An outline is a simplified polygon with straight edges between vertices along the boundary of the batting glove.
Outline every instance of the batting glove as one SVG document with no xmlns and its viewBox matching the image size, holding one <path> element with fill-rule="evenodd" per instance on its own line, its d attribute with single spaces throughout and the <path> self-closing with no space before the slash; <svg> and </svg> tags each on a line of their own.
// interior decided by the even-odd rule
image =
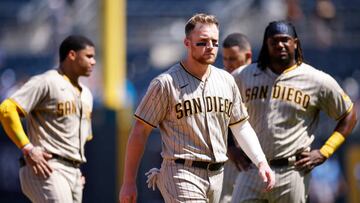
<svg viewBox="0 0 360 203">
<path fill-rule="evenodd" d="M 156 188 L 157 175 L 161 172 L 160 171 L 158 168 L 153 168 L 151 169 L 147 172 L 144 174 L 147 176 L 147 180 L 146 182 L 148 185 L 149 190 L 151 187 L 154 192 Z"/>
</svg>

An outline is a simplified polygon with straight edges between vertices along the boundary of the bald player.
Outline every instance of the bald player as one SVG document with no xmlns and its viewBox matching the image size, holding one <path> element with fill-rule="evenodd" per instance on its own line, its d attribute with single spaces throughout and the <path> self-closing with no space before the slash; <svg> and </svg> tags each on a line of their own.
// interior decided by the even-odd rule
<svg viewBox="0 0 360 203">
<path fill-rule="evenodd" d="M 239 68 L 243 68 L 248 65 L 252 63 L 252 52 L 250 43 L 248 39 L 244 34 L 240 33 L 232 33 L 227 36 L 223 41 L 222 52 L 223 59 L 224 69 L 230 73 Z M 247 157 L 237 155 L 244 153 L 241 149 L 236 146 L 233 138 L 233 134 L 229 130 L 228 139 L 228 156 L 231 161 L 226 162 L 224 166 L 224 174 L 223 187 L 221 195 L 220 203 L 226 203 L 231 202 L 232 194 L 236 178 L 240 170 L 245 170 L 249 166 L 251 162 Z"/>
<path fill-rule="evenodd" d="M 266 28 L 262 47 L 259 55 L 258 62 L 233 73 L 250 116 L 249 120 L 257 135 L 276 177 L 276 184 L 270 192 L 265 193 L 257 186 L 262 185 L 262 180 L 258 178 L 256 170 L 252 167 L 248 170 L 240 173 L 236 181 L 232 202 L 236 203 L 243 202 L 268 202 L 287 203 L 292 202 L 303 203 L 307 201 L 310 172 L 313 168 L 321 164 L 333 154 L 351 132 L 357 120 L 355 111 L 351 100 L 335 80 L 329 75 L 303 62 L 303 56 L 300 41 L 293 25 L 285 21 L 276 21 L 270 23 Z M 320 149 L 311 149 L 311 144 L 315 138 L 314 132 L 319 118 L 320 110 L 338 122 L 328 139 Z"/>
<path fill-rule="evenodd" d="M 18 148 L 22 150 L 21 166 L 19 174 L 22 191 L 32 202 L 40 203 L 44 202 L 71 203 L 81 203 L 84 184 L 84 178 L 80 170 L 80 165 L 85 162 L 84 145 L 92 136 L 91 123 L 91 115 L 93 104 L 93 99 L 89 89 L 79 82 L 79 76 L 90 76 L 96 62 L 94 44 L 87 38 L 83 36 L 71 35 L 62 42 L 59 49 L 60 63 L 58 68 L 32 77 L 10 97 L 3 101 L 0 107 L 0 119 L 5 131 Z M 25 133 L 19 117 L 27 117 L 27 131 Z"/>
<path fill-rule="evenodd" d="M 260 176 L 264 183 L 263 189 L 270 189 L 273 184 L 273 173 L 267 163 L 266 159 L 258 142 L 257 137 L 247 121 L 247 113 L 241 102 L 241 98 L 233 77 L 228 73 L 211 65 L 215 62 L 218 49 L 219 25 L 215 16 L 204 14 L 197 14 L 190 18 L 185 27 L 185 35 L 184 44 L 187 50 L 186 58 L 174 65 L 167 71 L 153 79 L 146 94 L 143 98 L 135 113 L 135 122 L 128 141 L 126 152 L 124 178 L 119 197 L 120 202 L 136 202 L 137 195 L 136 178 L 139 165 L 148 136 L 153 128 L 159 127 L 162 140 L 162 154 L 163 160 L 156 184 L 166 202 L 204 202 L 215 203 L 219 202 L 223 178 L 223 164 L 227 161 L 226 150 L 226 139 L 229 126 L 242 147 L 256 165 Z"/>
</svg>

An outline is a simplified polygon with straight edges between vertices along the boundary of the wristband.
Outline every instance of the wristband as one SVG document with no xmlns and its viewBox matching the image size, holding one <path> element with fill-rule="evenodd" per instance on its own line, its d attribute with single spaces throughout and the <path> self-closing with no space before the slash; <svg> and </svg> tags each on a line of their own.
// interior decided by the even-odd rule
<svg viewBox="0 0 360 203">
<path fill-rule="evenodd" d="M 328 139 L 325 144 L 321 147 L 320 152 L 321 154 L 327 158 L 329 158 L 342 144 L 345 140 L 345 137 L 340 133 L 336 131 L 333 132 L 333 133 Z"/>
<path fill-rule="evenodd" d="M 32 153 L 32 151 L 34 148 L 34 146 L 30 143 L 27 144 L 21 149 L 23 154 L 25 157 Z"/>
</svg>

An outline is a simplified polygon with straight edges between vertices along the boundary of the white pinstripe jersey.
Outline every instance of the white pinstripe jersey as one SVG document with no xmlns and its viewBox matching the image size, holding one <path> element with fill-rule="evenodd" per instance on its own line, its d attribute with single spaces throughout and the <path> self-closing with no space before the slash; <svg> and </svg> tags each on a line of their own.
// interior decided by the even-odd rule
<svg viewBox="0 0 360 203">
<path fill-rule="evenodd" d="M 169 159 L 182 158 L 192 160 L 200 160 L 218 162 L 223 162 L 227 160 L 226 152 L 227 150 L 227 129 L 230 124 L 234 124 L 243 120 L 247 119 L 247 113 L 245 108 L 242 104 L 239 92 L 233 77 L 225 71 L 210 65 L 210 74 L 206 80 L 202 81 L 189 73 L 181 64 L 176 64 L 164 73 L 153 79 L 146 94 L 142 100 L 135 113 L 135 117 L 155 127 L 159 126 L 162 138 L 162 155 L 164 159 Z"/>
<path fill-rule="evenodd" d="M 344 116 L 352 107 L 352 102 L 335 80 L 331 76 L 304 63 L 297 67 L 288 69 L 284 73 L 277 75 L 267 68 L 264 71 L 258 68 L 255 62 L 244 69 L 234 71 L 233 74 L 240 90 L 242 97 L 250 116 L 249 121 L 256 132 L 267 159 L 275 159 L 290 156 L 310 146 L 314 138 L 314 132 L 318 122 L 320 109 L 332 118 L 338 120 Z"/>
<path fill-rule="evenodd" d="M 91 115 L 93 104 L 93 98 L 91 93 L 87 87 L 81 85 L 82 89 L 81 93 L 62 75 L 56 70 L 50 70 L 42 74 L 34 76 L 10 97 L 23 110 L 27 117 L 27 134 L 31 142 L 36 146 L 42 146 L 46 151 L 74 160 L 85 162 L 84 149 L 84 145 L 88 136 L 92 136 L 91 123 Z"/>
</svg>

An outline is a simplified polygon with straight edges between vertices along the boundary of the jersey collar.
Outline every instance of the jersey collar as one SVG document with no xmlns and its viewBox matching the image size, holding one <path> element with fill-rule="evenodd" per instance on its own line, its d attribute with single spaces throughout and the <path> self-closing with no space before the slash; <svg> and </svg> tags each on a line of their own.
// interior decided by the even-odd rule
<svg viewBox="0 0 360 203">
<path fill-rule="evenodd" d="M 71 82 L 70 78 L 63 73 L 59 68 L 58 70 L 59 74 L 67 81 L 76 89 L 78 93 L 81 93 L 81 88 L 79 83 L 79 86 L 76 85 Z"/>
<path fill-rule="evenodd" d="M 287 68 L 280 74 L 278 74 L 274 72 L 269 68 L 266 68 L 265 71 L 266 72 L 272 76 L 273 77 L 279 77 L 277 76 L 285 74 L 287 73 L 293 70 L 294 70 L 299 67 L 298 64 L 295 64 Z"/>
<path fill-rule="evenodd" d="M 294 65 L 284 70 L 283 73 L 286 73 L 291 71 L 297 68 L 298 66 L 298 64 L 294 64 Z"/>
<path fill-rule="evenodd" d="M 188 71 L 182 62 L 180 62 L 180 66 L 182 67 L 184 71 L 191 75 L 193 77 L 202 82 L 205 82 L 203 80 L 197 77 Z M 206 79 L 205 80 L 205 81 L 210 77 L 211 73 L 211 66 L 209 66 L 209 68 Z"/>
</svg>

